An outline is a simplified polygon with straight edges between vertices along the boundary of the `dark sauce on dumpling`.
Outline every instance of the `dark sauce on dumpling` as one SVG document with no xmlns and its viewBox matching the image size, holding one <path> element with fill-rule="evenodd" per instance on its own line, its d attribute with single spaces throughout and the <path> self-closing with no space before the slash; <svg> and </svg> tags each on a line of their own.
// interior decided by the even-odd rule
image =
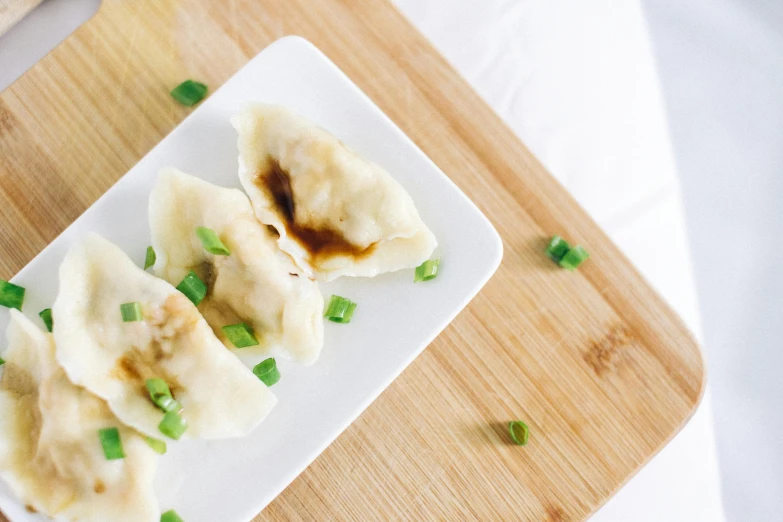
<svg viewBox="0 0 783 522">
<path fill-rule="evenodd" d="M 369 255 L 375 250 L 375 243 L 366 248 L 356 245 L 347 240 L 340 231 L 328 227 L 316 228 L 300 225 L 296 220 L 296 214 L 295 199 L 291 188 L 290 175 L 276 160 L 270 159 L 271 167 L 268 172 L 259 173 L 255 179 L 256 185 L 262 190 L 271 194 L 275 204 L 275 209 L 285 226 L 287 234 L 306 250 L 312 259 L 340 256 L 347 256 L 360 259 Z"/>
<path fill-rule="evenodd" d="M 188 331 L 186 327 L 183 332 L 177 331 L 172 335 L 168 334 L 165 341 L 154 337 L 147 346 L 140 348 L 132 345 L 116 362 L 111 374 L 113 378 L 122 381 L 133 382 L 142 396 L 149 397 L 149 393 L 146 388 L 146 380 L 155 377 L 161 378 L 167 383 L 174 398 L 183 390 L 175 375 L 171 374 L 164 369 L 162 362 L 170 359 L 176 354 L 170 347 L 164 346 L 164 341 L 166 345 L 180 335 L 187 335 Z M 161 306 L 164 317 L 164 323 L 170 317 L 178 314 L 183 302 L 186 298 L 180 292 L 169 296 Z"/>
<path fill-rule="evenodd" d="M 290 179 L 290 174 L 280 166 L 279 162 L 270 159 L 271 167 L 266 176 L 260 176 L 256 179 L 262 182 L 266 188 L 271 194 L 275 202 L 275 209 L 286 224 L 293 223 L 295 214 L 295 206 Z"/>
</svg>

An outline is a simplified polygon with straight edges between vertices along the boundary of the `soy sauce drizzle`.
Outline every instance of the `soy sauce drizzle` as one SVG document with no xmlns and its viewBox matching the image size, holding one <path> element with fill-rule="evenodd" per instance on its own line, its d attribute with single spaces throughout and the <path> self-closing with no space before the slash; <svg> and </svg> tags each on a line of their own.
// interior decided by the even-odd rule
<svg viewBox="0 0 783 522">
<path fill-rule="evenodd" d="M 360 259 L 369 255 L 374 251 L 376 244 L 371 244 L 367 249 L 354 244 L 347 240 L 341 232 L 327 226 L 316 228 L 297 223 L 295 199 L 292 191 L 290 174 L 275 159 L 270 159 L 270 167 L 268 171 L 259 173 L 255 179 L 255 184 L 261 189 L 271 194 L 275 204 L 275 210 L 283 221 L 288 236 L 295 240 L 309 255 L 311 259 L 325 258 L 337 256 L 347 256 Z"/>
</svg>

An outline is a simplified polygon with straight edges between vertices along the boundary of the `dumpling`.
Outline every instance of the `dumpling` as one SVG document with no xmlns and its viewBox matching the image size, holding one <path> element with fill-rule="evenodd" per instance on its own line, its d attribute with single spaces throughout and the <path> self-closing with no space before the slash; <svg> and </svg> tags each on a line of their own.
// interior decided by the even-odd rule
<svg viewBox="0 0 783 522">
<path fill-rule="evenodd" d="M 11 309 L 11 319 L 7 332 L 8 348 L 3 356 L 6 361 L 0 387 L 0 475 L 28 508 L 60 520 L 95 522 L 158 522 L 160 515 L 153 484 L 158 458 L 139 433 L 122 424 L 104 402 L 85 390 L 72 384 L 56 362 L 52 335 L 43 332 L 20 312 Z M 116 460 L 106 460 L 98 434 L 100 429 L 116 427 L 119 431 L 125 458 Z"/>
<path fill-rule="evenodd" d="M 250 197 L 256 214 L 263 223 L 273 226 L 280 235 L 278 242 L 280 248 L 291 255 L 299 266 L 318 280 L 329 281 L 343 275 L 372 277 L 378 274 L 417 266 L 428 259 L 436 245 L 436 239 L 421 219 L 410 196 L 383 168 L 365 160 L 323 129 L 279 106 L 254 103 L 231 120 L 239 135 L 239 177 Z"/>
<path fill-rule="evenodd" d="M 183 407 L 183 416 L 188 424 L 184 437 L 210 439 L 243 436 L 261 422 L 275 404 L 276 399 L 269 389 L 219 341 L 191 301 L 174 287 L 139 268 L 116 246 L 97 235 L 90 234 L 68 252 L 59 272 L 60 282 L 59 294 L 52 309 L 55 326 L 56 356 L 71 380 L 105 400 L 116 415 L 126 424 L 149 436 L 162 437 L 158 427 L 164 415 L 151 401 L 145 385 L 147 379 L 160 378 L 167 383 L 175 400 Z M 123 322 L 120 304 L 139 303 L 142 314 L 142 321 Z"/>
<path fill-rule="evenodd" d="M 310 364 L 317 359 L 323 344 L 323 298 L 315 281 L 303 276 L 290 257 L 277 247 L 275 235 L 256 219 L 247 196 L 239 190 L 219 187 L 173 169 L 164 169 L 160 174 L 151 194 L 149 206 L 152 244 L 158 257 L 154 268 L 157 275 L 176 285 L 192 270 L 208 285 L 207 295 L 197 306 L 215 333 L 228 347 L 243 353 L 284 354 L 303 364 Z M 258 345 L 236 349 L 220 328 L 243 322 L 253 328 Z M 197 226 L 212 229 L 228 249 L 230 255 L 214 255 L 205 249 L 196 233 Z"/>
</svg>

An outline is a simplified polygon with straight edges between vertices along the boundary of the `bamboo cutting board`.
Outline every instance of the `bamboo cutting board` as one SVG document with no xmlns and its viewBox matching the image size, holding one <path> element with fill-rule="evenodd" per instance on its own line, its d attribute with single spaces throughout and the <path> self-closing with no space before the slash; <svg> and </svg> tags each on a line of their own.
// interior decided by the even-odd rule
<svg viewBox="0 0 783 522">
<path fill-rule="evenodd" d="M 504 262 L 486 288 L 378 400 L 259 516 L 257 520 L 519 520 L 560 522 L 584 520 L 616 491 L 679 430 L 694 411 L 704 387 L 704 370 L 700 351 L 682 323 L 642 279 L 610 241 L 429 43 L 385 0 L 230 0 L 105 0 L 99 13 L 0 96 L 0 278 L 10 278 L 191 112 L 171 101 L 168 91 L 185 78 L 196 78 L 216 89 L 266 45 L 287 34 L 301 34 L 326 53 L 467 193 L 496 226 L 505 243 Z M 576 274 L 555 267 L 543 253 L 548 235 L 559 234 L 586 246 L 593 256 Z M 527 420 L 533 434 L 527 447 L 509 445 L 505 424 L 512 419 Z"/>
<path fill-rule="evenodd" d="M 0 36 L 6 32 L 37 6 L 41 3 L 42 0 L 0 0 Z"/>
</svg>

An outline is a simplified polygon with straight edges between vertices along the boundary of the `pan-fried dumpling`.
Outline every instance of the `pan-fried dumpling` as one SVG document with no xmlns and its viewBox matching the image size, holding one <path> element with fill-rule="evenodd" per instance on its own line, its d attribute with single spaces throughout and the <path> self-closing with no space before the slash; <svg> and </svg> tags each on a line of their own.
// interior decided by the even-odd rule
<svg viewBox="0 0 783 522">
<path fill-rule="evenodd" d="M 72 384 L 56 362 L 52 335 L 43 332 L 20 312 L 11 309 L 11 320 L 7 331 L 8 347 L 3 356 L 6 361 L 0 387 L 0 475 L 28 508 L 60 520 L 94 522 L 157 522 L 160 516 L 153 484 L 158 458 L 141 435 L 121 423 L 104 402 L 85 390 Z M 106 460 L 98 434 L 99 429 L 118 427 L 125 459 Z"/>
<path fill-rule="evenodd" d="M 207 295 L 198 306 L 201 313 L 225 345 L 242 353 L 276 354 L 281 349 L 300 363 L 309 364 L 317 359 L 323 343 L 323 298 L 315 282 L 302 275 L 290 257 L 277 247 L 275 235 L 256 219 L 247 196 L 239 190 L 219 187 L 173 169 L 166 169 L 161 172 L 150 196 L 150 220 L 153 246 L 158 257 L 154 268 L 157 275 L 176 285 L 192 270 L 208 285 Z M 241 323 L 251 325 L 259 345 L 236 349 L 221 330 L 223 326 Z M 230 255 L 216 255 L 208 252 L 196 234 L 197 227 L 205 227 L 214 231 L 229 251 Z"/>
<path fill-rule="evenodd" d="M 157 278 L 138 267 L 116 246 L 97 235 L 92 234 L 71 248 L 60 268 L 60 288 L 53 310 L 57 359 L 73 382 L 84 387 L 106 401 L 115 414 L 126 424 L 149 436 L 162 437 L 158 427 L 164 415 L 151 401 L 145 386 L 146 379 L 161 378 L 167 383 L 175 400 L 181 404 L 188 427 L 184 437 L 212 439 L 246 435 L 265 417 L 277 400 L 270 390 L 219 341 L 191 301 L 167 282 Z M 139 303 L 143 320 L 124 323 L 120 308 L 123 303 Z"/>
<path fill-rule="evenodd" d="M 250 196 L 257 217 L 264 223 L 273 226 L 280 235 L 278 242 L 280 248 L 291 255 L 297 264 L 318 280 L 329 281 L 343 275 L 372 277 L 378 274 L 417 266 L 428 259 L 436 245 L 435 237 L 422 221 L 410 196 L 384 169 L 363 159 L 326 131 L 281 107 L 255 103 L 231 120 L 239 134 L 240 181 Z"/>
</svg>

